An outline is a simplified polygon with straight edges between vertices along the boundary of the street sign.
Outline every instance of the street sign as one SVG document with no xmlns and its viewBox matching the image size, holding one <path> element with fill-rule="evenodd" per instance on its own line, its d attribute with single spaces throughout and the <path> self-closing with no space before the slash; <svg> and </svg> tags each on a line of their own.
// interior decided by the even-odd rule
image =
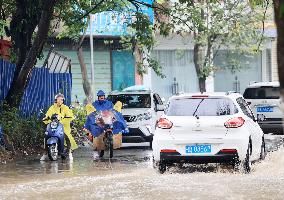
<svg viewBox="0 0 284 200">
<path fill-rule="evenodd" d="M 96 36 L 119 36 L 132 35 L 131 30 L 127 27 L 128 23 L 129 25 L 133 19 L 133 15 L 136 10 L 133 5 L 129 5 L 127 10 L 119 12 L 120 11 L 106 11 L 99 13 L 97 13 L 90 16 L 91 20 L 92 34 Z M 141 4 L 140 6 L 140 10 L 139 11 L 148 16 L 151 23 L 154 23 L 154 16 L 153 9 Z M 144 3 L 152 5 L 153 1 L 154 0 L 138 0 Z M 90 27 L 89 25 L 86 31 L 86 35 L 90 35 Z"/>
</svg>

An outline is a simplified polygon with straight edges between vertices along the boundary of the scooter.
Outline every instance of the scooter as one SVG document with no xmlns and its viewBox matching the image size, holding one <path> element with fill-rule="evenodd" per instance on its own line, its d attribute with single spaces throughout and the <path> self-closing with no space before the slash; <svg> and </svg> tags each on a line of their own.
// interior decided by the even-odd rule
<svg viewBox="0 0 284 200">
<path fill-rule="evenodd" d="M 51 161 L 55 161 L 57 160 L 60 155 L 62 159 L 66 159 L 66 153 L 64 150 L 64 130 L 63 126 L 59 121 L 57 117 L 57 114 L 53 114 L 51 118 L 51 121 L 47 126 L 45 134 L 45 145 L 48 157 Z"/>
<path fill-rule="evenodd" d="M 104 152 L 107 151 L 109 152 L 109 157 L 111 158 L 113 157 L 114 145 L 116 149 L 117 147 L 121 141 L 119 143 L 118 138 L 114 139 L 114 138 L 116 134 L 124 132 L 126 128 L 121 121 L 122 119 L 118 120 L 117 116 L 115 115 L 115 111 L 111 110 L 107 110 L 103 111 L 100 111 L 96 112 L 95 116 L 96 120 L 96 126 L 100 128 L 97 129 L 99 134 L 98 138 L 101 138 L 97 140 L 102 142 L 103 143 L 98 142 L 100 143 L 97 148 L 99 156 L 99 157 L 103 157 L 104 156 Z"/>
</svg>

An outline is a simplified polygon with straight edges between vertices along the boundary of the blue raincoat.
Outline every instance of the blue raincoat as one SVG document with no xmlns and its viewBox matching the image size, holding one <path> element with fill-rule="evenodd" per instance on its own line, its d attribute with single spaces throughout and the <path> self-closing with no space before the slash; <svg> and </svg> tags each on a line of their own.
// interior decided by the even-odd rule
<svg viewBox="0 0 284 200">
<path fill-rule="evenodd" d="M 96 122 L 97 113 L 95 112 L 93 112 L 89 115 L 88 116 L 86 122 L 84 126 L 87 130 L 89 130 L 94 137 L 97 137 L 103 133 L 104 129 L 103 127 L 97 125 Z M 125 121 L 121 113 L 120 113 L 113 109 L 111 109 L 113 112 L 117 120 L 113 123 L 113 134 L 123 133 L 127 133 L 128 131 L 128 129 Z"/>
<path fill-rule="evenodd" d="M 97 111 L 112 110 L 114 105 L 113 104 L 112 102 L 108 100 L 102 100 L 104 101 L 95 100 L 97 101 L 93 102 L 93 104 L 92 104 L 96 110 Z"/>
</svg>

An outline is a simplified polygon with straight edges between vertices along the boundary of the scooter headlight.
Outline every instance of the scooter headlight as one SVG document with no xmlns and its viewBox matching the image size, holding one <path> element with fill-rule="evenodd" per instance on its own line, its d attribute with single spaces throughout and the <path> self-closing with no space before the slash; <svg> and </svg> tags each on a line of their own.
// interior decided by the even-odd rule
<svg viewBox="0 0 284 200">
<path fill-rule="evenodd" d="M 52 129 L 56 129 L 58 127 L 58 123 L 56 122 L 51 122 L 50 126 L 51 126 Z"/>
</svg>

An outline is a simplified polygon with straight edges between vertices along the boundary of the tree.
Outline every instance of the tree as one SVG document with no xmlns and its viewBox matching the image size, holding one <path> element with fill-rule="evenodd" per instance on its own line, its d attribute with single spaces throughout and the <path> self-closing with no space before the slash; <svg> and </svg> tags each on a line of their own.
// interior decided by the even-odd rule
<svg viewBox="0 0 284 200">
<path fill-rule="evenodd" d="M 277 57 L 278 71 L 280 86 L 280 94 L 283 100 L 284 96 L 284 52 L 284 2 L 280 0 L 273 0 L 274 12 L 274 17 L 277 28 Z"/>
<path fill-rule="evenodd" d="M 128 25 L 137 30 L 134 35 L 129 36 L 139 44 L 145 47 L 145 49 L 151 49 L 154 43 L 152 25 L 147 17 L 140 12 L 140 2 L 135 0 L 95 0 L 91 1 L 87 0 L 40 0 L 36 1 L 32 0 L 13 0 L 11 1 L 1 1 L 1 22 L 8 21 L 9 25 L 6 29 L 7 36 L 11 36 L 13 57 L 16 64 L 16 72 L 15 72 L 11 87 L 6 98 L 6 99 L 10 106 L 14 107 L 18 107 L 25 88 L 29 80 L 29 76 L 36 62 L 37 57 L 39 57 L 41 53 L 47 37 L 52 34 L 52 30 L 50 27 L 51 22 L 56 20 L 63 23 L 64 25 L 65 34 L 70 38 L 75 38 L 78 42 L 80 38 L 80 32 L 87 26 L 85 18 L 91 13 L 95 13 L 105 11 L 123 12 L 131 7 L 131 9 L 135 8 L 134 12 L 129 16 L 135 16 L 135 21 L 129 21 Z M 80 44 L 78 47 L 78 56 L 80 56 Z"/>
<path fill-rule="evenodd" d="M 243 1 L 229 0 L 222 1 L 218 0 L 204 0 L 200 1 L 188 0 L 179 0 L 171 5 L 166 14 L 170 20 L 161 23 L 163 30 L 167 30 L 170 32 L 179 34 L 183 36 L 192 36 L 194 45 L 194 51 L 193 60 L 198 78 L 199 88 L 201 92 L 206 91 L 205 82 L 207 77 L 213 73 L 217 68 L 219 66 L 214 66 L 213 62 L 219 50 L 225 48 L 231 51 L 244 54 L 253 53 L 257 53 L 263 37 L 260 31 L 260 22 L 263 17 L 263 13 L 254 7 L 248 2 Z M 240 65 L 233 65 L 229 67 L 234 71 L 240 69 Z"/>
</svg>

